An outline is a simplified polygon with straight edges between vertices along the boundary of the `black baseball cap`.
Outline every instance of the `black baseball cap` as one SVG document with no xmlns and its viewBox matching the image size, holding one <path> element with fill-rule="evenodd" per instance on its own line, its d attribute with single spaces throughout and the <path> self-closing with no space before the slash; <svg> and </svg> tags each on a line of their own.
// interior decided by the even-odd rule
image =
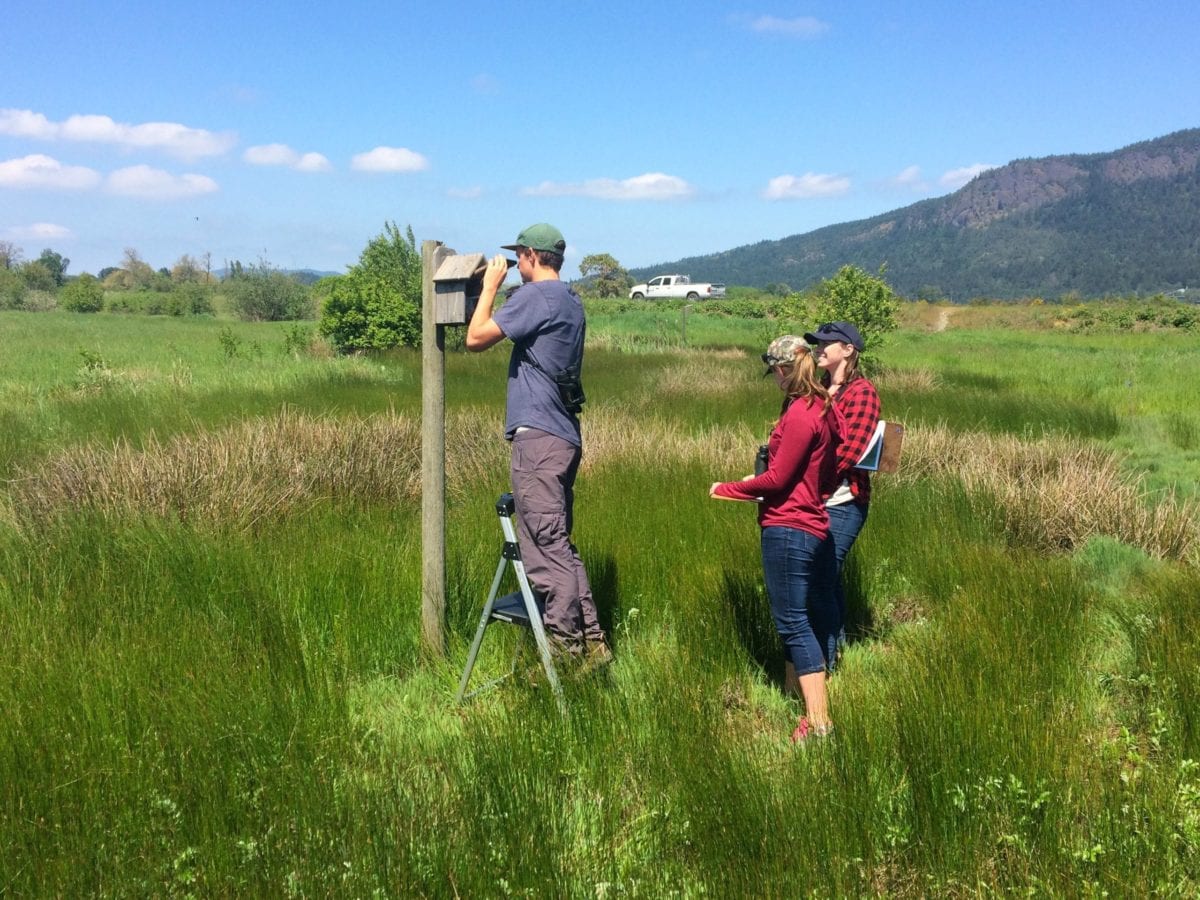
<svg viewBox="0 0 1200 900">
<path fill-rule="evenodd" d="M 804 333 L 804 339 L 813 345 L 822 342 L 843 342 L 851 344 L 860 352 L 864 350 L 865 343 L 859 331 L 852 323 L 842 321 L 821 324 L 814 332 Z"/>
</svg>

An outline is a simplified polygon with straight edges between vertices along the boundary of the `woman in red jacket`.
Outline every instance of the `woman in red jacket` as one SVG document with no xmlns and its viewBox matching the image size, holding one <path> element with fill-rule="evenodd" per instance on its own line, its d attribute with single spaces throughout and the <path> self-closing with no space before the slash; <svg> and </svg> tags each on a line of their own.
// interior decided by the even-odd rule
<svg viewBox="0 0 1200 900">
<path fill-rule="evenodd" d="M 842 576 L 845 560 L 867 519 L 871 489 L 869 472 L 855 467 L 874 435 L 880 418 L 880 400 L 874 385 L 858 369 L 859 354 L 866 347 L 861 334 L 852 323 L 840 321 L 820 325 L 815 332 L 804 334 L 805 340 L 817 347 L 817 366 L 825 372 L 822 381 L 837 408 L 842 427 L 842 442 L 837 449 L 836 488 L 825 502 L 829 517 L 829 538 L 833 545 L 836 562 L 835 590 L 843 626 L 846 619 L 846 603 Z M 844 640 L 844 626 L 838 640 Z"/>
<path fill-rule="evenodd" d="M 834 589 L 835 573 L 832 546 L 828 540 L 828 516 L 823 498 L 830 488 L 836 464 L 836 446 L 839 439 L 830 397 L 819 381 L 812 353 L 805 340 L 788 334 L 773 341 L 762 358 L 785 396 L 781 414 L 770 436 L 766 472 L 740 481 L 712 484 L 709 495 L 718 499 L 758 501 L 764 574 L 772 615 L 798 680 L 806 711 L 793 733 L 793 740 L 804 740 L 812 732 L 824 736 L 832 729 L 826 693 L 826 673 L 833 665 L 840 622 Z"/>
</svg>

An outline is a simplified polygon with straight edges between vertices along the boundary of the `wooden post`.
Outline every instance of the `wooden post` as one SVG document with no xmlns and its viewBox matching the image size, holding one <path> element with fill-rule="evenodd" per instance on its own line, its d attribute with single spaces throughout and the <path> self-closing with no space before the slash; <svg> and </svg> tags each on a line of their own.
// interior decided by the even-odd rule
<svg viewBox="0 0 1200 900">
<path fill-rule="evenodd" d="M 422 595 L 422 633 L 425 650 L 436 656 L 444 656 L 446 649 L 445 626 L 445 449 L 444 326 L 436 324 L 434 275 L 445 253 L 441 241 L 422 241 Z"/>
</svg>

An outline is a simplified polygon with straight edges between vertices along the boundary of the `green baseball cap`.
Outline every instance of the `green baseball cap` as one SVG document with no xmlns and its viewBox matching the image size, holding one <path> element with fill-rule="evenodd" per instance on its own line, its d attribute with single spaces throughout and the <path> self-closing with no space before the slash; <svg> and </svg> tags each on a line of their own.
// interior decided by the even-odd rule
<svg viewBox="0 0 1200 900">
<path fill-rule="evenodd" d="M 510 245 L 502 245 L 502 249 L 517 250 L 523 247 L 541 251 L 549 251 L 561 254 L 565 252 L 566 243 L 561 232 L 553 226 L 546 223 L 538 223 L 525 228 L 518 236 L 514 244 Z"/>
</svg>

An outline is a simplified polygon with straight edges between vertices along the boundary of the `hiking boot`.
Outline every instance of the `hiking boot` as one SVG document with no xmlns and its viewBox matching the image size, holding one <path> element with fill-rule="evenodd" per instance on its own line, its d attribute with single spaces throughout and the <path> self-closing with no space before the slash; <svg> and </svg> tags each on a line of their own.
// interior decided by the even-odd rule
<svg viewBox="0 0 1200 900">
<path fill-rule="evenodd" d="M 598 639 L 585 641 L 584 659 L 580 667 L 581 674 L 587 674 L 607 666 L 613 662 L 614 658 L 612 651 L 605 640 Z"/>
<path fill-rule="evenodd" d="M 614 661 L 614 656 L 611 649 L 606 640 L 602 639 L 596 639 L 585 641 L 585 655 L 589 661 L 595 662 L 598 665 L 608 665 Z"/>
<path fill-rule="evenodd" d="M 563 639 L 547 631 L 546 636 L 547 643 L 553 665 L 560 675 L 568 674 L 582 665 L 586 657 L 584 649 L 581 643 Z"/>
</svg>

